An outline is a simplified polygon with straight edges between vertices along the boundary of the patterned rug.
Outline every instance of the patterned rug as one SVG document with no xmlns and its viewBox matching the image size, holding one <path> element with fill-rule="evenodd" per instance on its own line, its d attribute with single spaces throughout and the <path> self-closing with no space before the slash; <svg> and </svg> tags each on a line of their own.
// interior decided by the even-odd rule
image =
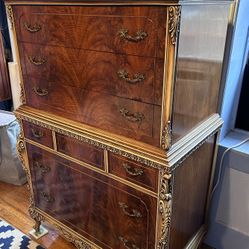
<svg viewBox="0 0 249 249">
<path fill-rule="evenodd" d="M 44 249 L 44 247 L 40 246 L 40 245 L 33 241 L 28 237 L 20 231 L 15 228 L 9 224 L 5 221 L 0 218 L 0 249 Z"/>
</svg>

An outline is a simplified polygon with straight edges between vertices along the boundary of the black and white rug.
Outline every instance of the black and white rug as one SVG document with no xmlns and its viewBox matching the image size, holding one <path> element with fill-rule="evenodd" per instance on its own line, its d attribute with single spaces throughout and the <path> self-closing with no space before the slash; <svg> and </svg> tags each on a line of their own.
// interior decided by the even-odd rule
<svg viewBox="0 0 249 249">
<path fill-rule="evenodd" d="M 5 221 L 0 218 L 0 249 L 43 249 L 45 248 L 33 241 L 28 237 L 20 231 L 15 228 L 9 224 Z"/>
</svg>

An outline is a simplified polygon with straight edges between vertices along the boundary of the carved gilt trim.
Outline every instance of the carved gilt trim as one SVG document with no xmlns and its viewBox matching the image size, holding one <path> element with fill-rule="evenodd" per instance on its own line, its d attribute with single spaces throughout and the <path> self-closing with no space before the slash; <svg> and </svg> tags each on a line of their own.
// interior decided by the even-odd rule
<svg viewBox="0 0 249 249">
<path fill-rule="evenodd" d="M 72 132 L 47 124 L 44 123 L 22 115 L 22 119 L 42 127 L 45 128 L 52 130 L 63 135 L 65 135 L 86 143 L 87 143 L 101 149 L 108 150 L 108 151 L 118 155 L 123 156 L 127 158 L 145 165 L 151 167 L 159 169 L 163 168 L 167 167 L 166 166 L 147 159 L 119 149 L 105 144 L 97 141 L 96 140 L 85 137 L 82 135 L 76 134 Z"/>
<path fill-rule="evenodd" d="M 21 118 L 16 115 L 18 121 L 20 126 L 20 133 L 18 137 L 17 144 L 17 150 L 19 158 L 21 162 L 23 168 L 26 174 L 28 183 L 27 187 L 30 193 L 30 195 L 29 200 L 30 198 L 30 203 L 28 211 L 30 215 L 30 217 L 34 219 L 36 222 L 40 222 L 44 220 L 44 217 L 35 210 L 35 206 L 33 197 L 32 193 L 31 180 L 31 175 L 29 170 L 26 164 L 27 163 L 25 159 L 26 157 L 26 148 L 24 139 L 24 135 L 23 128 L 21 122 Z"/>
<path fill-rule="evenodd" d="M 78 249 L 93 249 L 93 247 L 89 245 L 89 244 L 84 241 L 77 238 L 63 228 L 57 225 L 55 225 L 60 234 L 68 241 L 71 243 L 73 243 L 76 247 Z"/>
<path fill-rule="evenodd" d="M 6 5 L 6 12 L 11 25 L 11 28 L 15 27 L 14 26 L 14 19 L 12 7 L 11 5 Z"/>
<path fill-rule="evenodd" d="M 30 205 L 28 210 L 30 217 L 36 221 L 37 222 L 41 222 L 45 220 L 44 216 L 40 214 L 40 213 L 36 211 L 33 198 L 31 196 L 30 198 Z"/>
<path fill-rule="evenodd" d="M 157 249 L 167 249 L 169 246 L 169 240 L 170 226 L 171 220 L 172 200 L 172 187 L 171 185 L 172 175 L 164 171 L 162 171 L 161 176 L 161 182 L 159 194 L 159 211 L 161 218 L 160 216 L 161 221 L 160 236 L 158 243 Z"/>
<path fill-rule="evenodd" d="M 168 11 L 169 15 L 169 19 L 168 23 L 169 33 L 172 45 L 175 45 L 178 37 L 179 32 L 180 18 L 180 7 L 178 6 L 170 6 Z"/>
<path fill-rule="evenodd" d="M 24 87 L 22 83 L 20 85 L 20 90 L 21 88 L 20 93 L 20 100 L 22 104 L 25 104 L 26 103 L 25 94 Z"/>
<path fill-rule="evenodd" d="M 164 128 L 162 132 L 161 143 L 161 145 L 162 149 L 167 150 L 170 148 L 171 144 L 171 123 L 172 122 L 168 121 Z"/>
</svg>

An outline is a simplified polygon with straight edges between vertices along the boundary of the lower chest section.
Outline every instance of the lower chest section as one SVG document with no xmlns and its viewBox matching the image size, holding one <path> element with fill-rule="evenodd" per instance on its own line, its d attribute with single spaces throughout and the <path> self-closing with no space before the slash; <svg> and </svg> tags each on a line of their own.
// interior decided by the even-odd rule
<svg viewBox="0 0 249 249">
<path fill-rule="evenodd" d="M 93 171 L 33 145 L 27 143 L 28 158 L 31 172 L 35 206 L 46 213 L 91 241 L 102 248 L 154 248 L 155 242 L 155 234 L 157 206 L 157 198 L 151 196 L 136 189 L 114 180 L 105 175 Z"/>
</svg>

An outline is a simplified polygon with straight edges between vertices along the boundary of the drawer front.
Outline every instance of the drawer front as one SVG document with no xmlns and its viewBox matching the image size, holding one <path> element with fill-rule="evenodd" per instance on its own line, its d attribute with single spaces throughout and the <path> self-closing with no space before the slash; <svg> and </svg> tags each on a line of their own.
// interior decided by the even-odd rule
<svg viewBox="0 0 249 249">
<path fill-rule="evenodd" d="M 53 142 L 52 135 L 52 131 L 42 127 L 36 125 L 23 120 L 22 119 L 23 128 L 25 137 L 29 139 L 39 143 L 48 147 L 53 148 Z"/>
<path fill-rule="evenodd" d="M 13 10 L 15 15 L 16 23 L 17 37 L 19 41 L 50 45 L 89 49 L 90 50 L 112 52 L 154 57 L 159 56 L 163 54 L 166 19 L 166 8 L 134 7 L 95 7 L 43 6 L 14 6 Z M 159 45 L 159 39 L 163 44 Z"/>
<path fill-rule="evenodd" d="M 155 92 L 162 92 L 163 78 L 162 70 L 163 66 L 163 59 L 146 58 L 137 56 L 117 55 L 108 53 L 84 50 L 80 49 L 73 49 L 61 47 L 43 46 L 26 43 L 22 43 L 20 51 L 24 69 L 23 73 L 29 76 L 37 79 L 80 88 L 90 91 L 96 91 L 117 96 L 136 100 L 148 103 L 161 105 L 161 97 L 155 96 Z"/>
<path fill-rule="evenodd" d="M 40 82 L 30 78 L 29 85 L 25 85 L 26 90 L 27 104 L 32 107 L 50 112 L 54 114 L 62 116 L 66 118 L 78 121 L 110 132 L 114 132 L 121 135 L 136 139 L 140 141 L 148 143 L 152 145 L 159 146 L 160 122 L 160 115 L 161 107 L 131 100 L 108 95 L 93 91 L 87 91 L 81 89 L 44 81 Z"/>
<path fill-rule="evenodd" d="M 157 169 L 149 168 L 140 164 L 136 163 L 132 161 L 113 154 L 109 152 L 109 171 L 110 173 L 120 177 L 128 180 L 141 186 L 149 189 L 156 192 L 159 190 L 157 188 L 158 184 L 158 171 Z"/>
<path fill-rule="evenodd" d="M 54 217 L 103 248 L 120 248 L 125 249 L 128 245 L 132 248 L 154 248 L 156 209 L 156 198 L 150 197 L 142 193 L 109 179 L 85 168 L 55 156 L 31 145 L 27 146 L 33 181 L 33 186 L 36 206 Z M 39 165 L 46 166 L 46 163 L 50 165 L 50 170 L 43 174 Z"/>
<path fill-rule="evenodd" d="M 57 148 L 58 151 L 67 155 L 75 158 L 82 161 L 94 166 L 98 168 L 104 169 L 104 155 L 103 150 L 99 149 L 85 143 L 79 141 L 75 139 L 60 134 L 56 134 Z"/>
</svg>

